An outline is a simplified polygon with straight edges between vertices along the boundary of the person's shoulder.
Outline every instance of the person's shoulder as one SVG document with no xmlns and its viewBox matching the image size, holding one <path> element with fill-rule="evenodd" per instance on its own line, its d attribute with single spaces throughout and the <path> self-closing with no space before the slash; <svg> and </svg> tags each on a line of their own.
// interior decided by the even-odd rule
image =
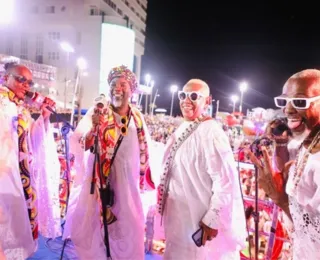
<svg viewBox="0 0 320 260">
<path fill-rule="evenodd" d="M 202 127 L 207 130 L 212 130 L 222 132 L 224 133 L 222 126 L 213 118 L 210 118 L 206 120 L 201 123 Z"/>
</svg>

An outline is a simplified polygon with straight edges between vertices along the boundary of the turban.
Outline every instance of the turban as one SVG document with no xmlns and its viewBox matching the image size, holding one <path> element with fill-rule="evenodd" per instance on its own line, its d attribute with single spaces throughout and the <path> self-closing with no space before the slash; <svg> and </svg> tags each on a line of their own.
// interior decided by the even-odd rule
<svg viewBox="0 0 320 260">
<path fill-rule="evenodd" d="M 121 66 L 112 68 L 108 76 L 108 84 L 110 85 L 111 82 L 114 78 L 121 77 L 125 78 L 129 83 L 130 84 L 131 92 L 134 93 L 138 86 L 136 77 L 134 73 L 125 66 L 123 65 Z"/>
</svg>

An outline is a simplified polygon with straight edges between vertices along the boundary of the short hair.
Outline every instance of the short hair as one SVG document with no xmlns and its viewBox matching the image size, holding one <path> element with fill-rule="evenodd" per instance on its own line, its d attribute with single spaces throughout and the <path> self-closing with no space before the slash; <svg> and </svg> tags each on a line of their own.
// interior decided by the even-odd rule
<svg viewBox="0 0 320 260">
<path fill-rule="evenodd" d="M 292 75 L 287 81 L 285 85 L 291 81 L 307 81 L 309 86 L 313 85 L 318 87 L 311 90 L 313 91 L 316 90 L 317 92 L 320 91 L 320 70 L 314 69 L 306 69 Z"/>
<path fill-rule="evenodd" d="M 202 85 L 206 94 L 206 97 L 209 97 L 210 95 L 210 89 L 207 83 L 204 81 L 200 79 L 192 79 L 188 81 L 185 85 L 185 86 L 194 84 L 201 85 Z"/>
</svg>

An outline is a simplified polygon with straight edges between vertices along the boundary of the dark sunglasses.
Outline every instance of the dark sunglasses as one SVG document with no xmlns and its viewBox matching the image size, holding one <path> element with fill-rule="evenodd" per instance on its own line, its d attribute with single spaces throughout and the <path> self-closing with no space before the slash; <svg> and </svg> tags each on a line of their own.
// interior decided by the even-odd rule
<svg viewBox="0 0 320 260">
<path fill-rule="evenodd" d="M 127 127 L 128 123 L 128 118 L 127 116 L 123 116 L 120 121 L 122 125 L 120 129 L 121 133 L 123 136 L 127 135 L 128 131 L 128 125 Z"/>
<path fill-rule="evenodd" d="M 20 75 L 10 74 L 14 79 L 20 83 L 24 84 L 26 83 L 30 86 L 28 87 L 33 87 L 35 83 L 31 80 L 27 80 L 27 78 L 24 78 L 26 77 Z"/>
</svg>

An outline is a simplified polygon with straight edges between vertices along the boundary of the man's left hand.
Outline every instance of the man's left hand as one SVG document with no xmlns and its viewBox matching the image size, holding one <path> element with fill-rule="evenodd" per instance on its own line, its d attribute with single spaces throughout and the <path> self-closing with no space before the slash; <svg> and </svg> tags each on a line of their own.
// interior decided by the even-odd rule
<svg viewBox="0 0 320 260">
<path fill-rule="evenodd" d="M 201 221 L 199 224 L 199 226 L 203 229 L 202 246 L 204 246 L 208 240 L 209 241 L 210 241 L 218 235 L 218 230 L 214 229 L 211 228 L 206 225 Z"/>
<path fill-rule="evenodd" d="M 55 102 L 52 100 L 48 98 L 45 98 L 45 100 L 41 108 L 42 112 L 42 115 L 44 119 L 45 119 L 49 118 L 52 112 L 45 107 L 49 107 L 53 108 L 55 106 Z"/>
</svg>

